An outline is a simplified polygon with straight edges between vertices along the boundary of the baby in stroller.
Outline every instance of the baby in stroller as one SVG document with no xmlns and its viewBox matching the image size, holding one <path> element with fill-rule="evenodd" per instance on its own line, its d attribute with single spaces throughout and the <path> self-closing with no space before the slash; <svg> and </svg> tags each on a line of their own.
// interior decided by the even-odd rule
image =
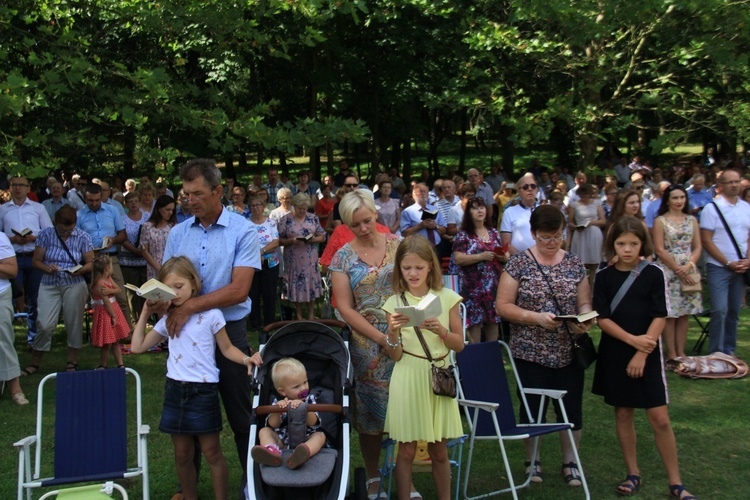
<svg viewBox="0 0 750 500">
<path fill-rule="evenodd" d="M 274 364 L 271 373 L 272 380 L 278 394 L 284 398 L 283 400 L 274 399 L 273 404 L 283 409 L 288 407 L 294 409 L 298 408 L 302 403 L 317 404 L 314 395 L 309 392 L 309 386 L 305 366 L 295 358 L 288 357 L 280 360 Z M 259 431 L 259 445 L 254 446 L 251 451 L 251 455 L 254 461 L 268 466 L 279 467 L 282 462 L 282 455 L 281 450 L 289 447 L 288 420 L 288 414 L 271 413 L 266 420 L 266 426 Z M 286 461 L 287 467 L 293 470 L 299 468 L 326 445 L 326 436 L 321 430 L 321 421 L 317 412 L 307 412 L 305 442 L 298 445 Z"/>
</svg>

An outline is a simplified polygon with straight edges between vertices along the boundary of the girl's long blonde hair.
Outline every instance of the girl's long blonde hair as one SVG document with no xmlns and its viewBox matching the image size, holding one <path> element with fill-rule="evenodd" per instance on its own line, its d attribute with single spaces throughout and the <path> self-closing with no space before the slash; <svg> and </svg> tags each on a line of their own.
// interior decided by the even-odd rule
<svg viewBox="0 0 750 500">
<path fill-rule="evenodd" d="M 414 235 L 406 238 L 399 244 L 396 252 L 393 273 L 393 282 L 392 284 L 394 292 L 398 294 L 408 291 L 408 285 L 401 273 L 400 265 L 406 255 L 413 254 L 429 263 L 430 267 L 429 273 L 427 279 L 427 283 L 430 289 L 438 291 L 443 288 L 443 280 L 441 266 L 434 248 L 432 244 L 422 235 Z"/>
</svg>

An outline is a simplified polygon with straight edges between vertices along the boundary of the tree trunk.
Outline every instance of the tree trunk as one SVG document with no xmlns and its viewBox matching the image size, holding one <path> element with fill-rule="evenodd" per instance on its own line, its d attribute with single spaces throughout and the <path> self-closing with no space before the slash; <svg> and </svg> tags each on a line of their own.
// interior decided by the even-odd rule
<svg viewBox="0 0 750 500">
<path fill-rule="evenodd" d="M 500 141 L 502 156 L 502 160 L 503 170 L 512 176 L 515 174 L 514 169 L 515 143 L 509 139 L 514 130 L 514 127 L 502 125 L 500 128 Z"/>
<path fill-rule="evenodd" d="M 230 178 L 235 178 L 235 171 L 233 161 L 233 152 L 227 152 L 224 156 L 225 164 L 224 173 L 222 177 L 227 178 L 232 177 Z"/>
<path fill-rule="evenodd" d="M 468 116 L 467 110 L 464 108 L 461 112 L 461 117 L 460 121 L 461 125 L 460 144 L 458 171 L 463 172 L 465 167 L 466 154 L 467 150 L 467 138 Z"/>
<path fill-rule="evenodd" d="M 407 192 L 410 188 L 409 184 L 412 176 L 411 148 L 411 138 L 407 138 L 404 142 L 403 147 L 403 164 L 402 177 L 404 181 L 407 186 Z"/>
<path fill-rule="evenodd" d="M 136 137 L 134 129 L 131 127 L 127 127 L 124 132 L 123 157 L 123 179 L 133 178 L 135 159 L 134 161 L 136 142 Z M 171 166 L 167 166 L 169 169 Z"/>
</svg>

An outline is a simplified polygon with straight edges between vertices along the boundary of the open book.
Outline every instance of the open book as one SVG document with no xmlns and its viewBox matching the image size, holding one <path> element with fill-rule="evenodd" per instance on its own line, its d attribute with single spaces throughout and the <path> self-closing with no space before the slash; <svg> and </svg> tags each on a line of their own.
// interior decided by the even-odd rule
<svg viewBox="0 0 750 500">
<path fill-rule="evenodd" d="M 585 223 L 578 224 L 576 225 L 576 229 L 584 229 L 589 226 L 590 221 L 586 221 Z"/>
<path fill-rule="evenodd" d="M 176 295 L 171 288 L 156 279 L 151 279 L 147 281 L 140 287 L 130 284 L 125 284 L 125 287 L 136 292 L 139 296 L 148 300 L 159 301 L 169 301 L 176 297 Z"/>
<path fill-rule="evenodd" d="M 108 237 L 104 237 L 102 240 L 102 244 L 101 247 L 94 248 L 94 251 L 100 251 L 106 249 L 110 242 L 112 238 Z"/>
<path fill-rule="evenodd" d="M 588 321 L 594 318 L 598 317 L 598 313 L 595 311 L 589 311 L 591 312 L 584 313 L 577 315 L 567 315 L 555 316 L 555 321 L 564 321 L 564 320 L 576 322 L 581 323 Z"/>
<path fill-rule="evenodd" d="M 82 269 L 83 266 L 79 264 L 73 267 L 65 269 L 58 269 L 58 272 L 66 272 L 72 274 L 76 272 L 81 269 Z"/>
<path fill-rule="evenodd" d="M 438 210 L 436 209 L 429 210 L 425 208 L 426 209 L 422 209 L 421 221 L 422 220 L 434 220 L 436 219 L 438 214 Z"/>
<path fill-rule="evenodd" d="M 439 297 L 429 292 L 416 306 L 410 306 L 396 307 L 395 312 L 409 317 L 409 321 L 403 327 L 417 326 L 421 325 L 426 319 L 437 318 L 442 312 L 442 307 Z"/>
<path fill-rule="evenodd" d="M 19 231 L 15 229 L 11 229 L 12 233 L 13 233 L 18 236 L 23 237 L 24 237 L 32 233 L 32 230 L 28 228 L 24 228 L 23 230 Z"/>
<path fill-rule="evenodd" d="M 313 235 L 315 234 L 311 233 L 306 236 L 300 236 L 296 238 L 296 240 L 307 241 L 308 241 L 315 236 Z"/>
</svg>

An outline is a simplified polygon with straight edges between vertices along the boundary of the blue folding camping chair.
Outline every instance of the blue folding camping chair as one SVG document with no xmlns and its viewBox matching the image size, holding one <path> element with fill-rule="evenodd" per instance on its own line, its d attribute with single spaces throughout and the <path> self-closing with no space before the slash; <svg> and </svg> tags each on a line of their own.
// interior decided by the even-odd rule
<svg viewBox="0 0 750 500">
<path fill-rule="evenodd" d="M 528 474 L 525 482 L 516 486 L 509 463 L 504 442 L 534 438 L 533 463 L 538 459 L 540 436 L 551 433 L 566 432 L 570 441 L 581 476 L 582 486 L 587 499 L 591 497 L 572 433 L 573 424 L 569 422 L 562 399 L 565 391 L 523 387 L 519 378 L 507 344 L 501 341 L 466 345 L 464 350 L 457 354 L 457 367 L 459 384 L 458 393 L 459 402 L 463 407 L 470 427 L 468 460 L 465 469 L 463 494 L 465 499 L 477 499 L 509 492 L 517 499 L 517 490 L 530 485 L 532 474 Z M 497 440 L 509 483 L 509 487 L 472 497 L 468 496 L 468 491 L 475 440 Z M 517 424 L 511 392 L 503 361 L 502 348 L 507 351 L 508 357 L 530 424 Z M 563 423 L 537 423 L 542 421 L 544 404 L 547 397 L 559 400 Z M 527 394 L 541 395 L 540 407 L 535 421 L 526 399 Z"/>
<path fill-rule="evenodd" d="M 24 494 L 31 500 L 33 489 L 80 483 L 100 482 L 141 476 L 143 500 L 149 500 L 149 487 L 146 437 L 150 426 L 142 424 L 141 394 L 141 382 L 138 373 L 129 368 L 118 369 L 52 373 L 43 378 L 38 389 L 36 433 L 13 444 L 19 450 L 18 500 L 23 500 Z M 53 476 L 41 478 L 43 451 L 50 446 L 43 439 L 51 440 L 43 432 L 44 388 L 52 380 L 56 381 L 54 407 L 54 445 Z M 135 424 L 129 423 L 127 410 L 126 373 L 132 375 L 135 381 Z M 134 428 L 136 447 L 135 465 L 128 466 L 128 427 Z M 31 466 L 32 446 L 34 447 L 34 462 L 33 475 Z M 45 464 L 45 474 L 49 467 L 48 460 Z"/>
</svg>

